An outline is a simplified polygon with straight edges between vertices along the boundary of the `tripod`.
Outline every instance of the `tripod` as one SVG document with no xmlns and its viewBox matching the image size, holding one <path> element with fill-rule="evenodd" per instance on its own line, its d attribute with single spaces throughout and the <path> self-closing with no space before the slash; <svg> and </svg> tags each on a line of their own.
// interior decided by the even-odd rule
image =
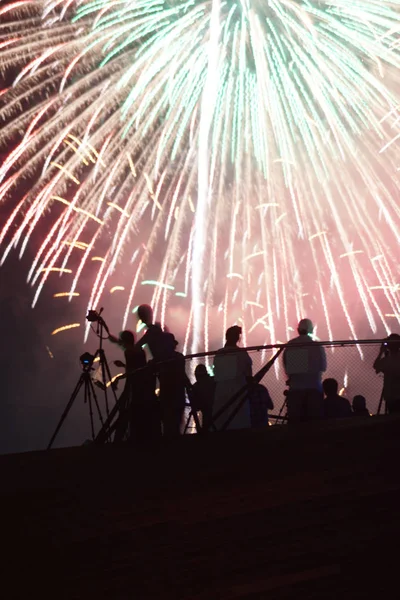
<svg viewBox="0 0 400 600">
<path fill-rule="evenodd" d="M 103 309 L 101 309 L 99 314 L 96 317 L 97 326 L 96 333 L 100 340 L 99 347 L 96 351 L 93 360 L 94 363 L 98 356 L 99 360 L 102 378 L 102 383 L 97 382 L 98 387 L 100 387 L 104 393 L 106 412 L 107 417 L 109 416 L 108 389 L 107 380 L 111 388 L 112 394 L 113 394 L 115 403 L 117 403 L 117 398 L 115 390 L 112 385 L 112 378 L 110 370 L 103 347 L 104 333 L 104 329 L 109 336 L 109 330 L 104 320 L 100 315 Z"/>
<path fill-rule="evenodd" d="M 128 414 L 130 402 L 128 402 L 123 392 L 110 412 L 100 431 L 95 439 L 95 444 L 102 444 L 111 439 L 111 435 L 115 432 L 116 436 L 118 430 L 118 442 L 125 436 L 129 425 Z M 189 406 L 191 406 L 191 410 L 189 420 L 192 415 L 195 422 L 197 434 L 202 430 L 197 413 L 192 407 L 191 382 L 187 377 L 185 383 L 185 388 L 189 401 Z M 150 368 L 148 364 L 147 366 L 136 370 L 131 375 Z M 167 360 L 161 362 L 164 366 L 175 359 L 167 359 Z M 184 432 L 186 433 L 188 423 L 187 421 Z M 160 365 L 156 365 L 156 373 L 160 366 Z M 115 437 L 113 441 L 117 441 Z"/>
<path fill-rule="evenodd" d="M 83 384 L 84 387 L 84 403 L 88 402 L 90 416 L 92 439 L 95 439 L 94 423 L 92 405 L 92 399 L 94 400 L 100 421 L 103 427 L 104 423 L 94 388 L 94 384 L 103 391 L 104 395 L 106 412 L 107 416 L 109 415 L 108 391 L 109 384 L 114 397 L 115 403 L 117 402 L 116 392 L 112 384 L 112 379 L 109 367 L 103 347 L 104 329 L 109 336 L 109 331 L 104 319 L 100 316 L 103 310 L 102 308 L 98 314 L 95 310 L 90 310 L 86 318 L 90 323 L 97 322 L 96 333 L 100 340 L 99 346 L 94 355 L 85 352 L 80 358 L 83 369 L 81 376 L 70 398 L 47 448 L 50 449 Z M 94 363 L 98 358 L 102 377 L 102 381 L 97 381 L 93 383 L 91 375 Z"/>
<path fill-rule="evenodd" d="M 287 397 L 285 394 L 285 399 L 276 418 L 276 420 L 275 424 L 277 424 L 280 422 L 284 423 L 287 419 Z M 270 416 L 273 417 L 273 415 Z"/>
<path fill-rule="evenodd" d="M 85 365 L 84 369 L 72 394 L 61 417 L 59 422 L 47 447 L 48 451 L 51 448 L 61 427 L 67 416 L 82 386 L 84 387 L 84 403 L 88 403 L 91 427 L 92 439 L 93 441 L 95 438 L 94 421 L 93 412 L 93 406 L 92 402 L 94 402 L 100 422 L 103 424 L 103 420 L 90 372 L 92 369 L 91 365 L 87 366 Z"/>
<path fill-rule="evenodd" d="M 186 404 L 186 407 L 190 407 L 190 411 L 184 428 L 183 435 L 187 433 L 191 419 L 192 417 L 195 423 L 196 432 L 197 434 L 204 433 L 204 430 L 200 423 L 197 410 L 193 406 L 192 391 L 191 387 L 193 387 L 187 383 L 186 388 L 186 392 L 189 399 L 189 404 Z"/>
</svg>

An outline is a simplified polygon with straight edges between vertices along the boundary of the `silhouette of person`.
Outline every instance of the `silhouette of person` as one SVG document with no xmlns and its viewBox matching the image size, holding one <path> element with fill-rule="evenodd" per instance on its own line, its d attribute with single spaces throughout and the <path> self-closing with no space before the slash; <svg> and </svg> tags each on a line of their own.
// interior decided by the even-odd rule
<svg viewBox="0 0 400 600">
<path fill-rule="evenodd" d="M 198 364 L 195 370 L 195 375 L 196 381 L 192 388 L 192 409 L 202 413 L 202 428 L 204 431 L 208 431 L 211 425 L 216 385 L 215 378 L 210 376 L 205 365 L 203 364 Z"/>
<path fill-rule="evenodd" d="M 137 311 L 138 317 L 146 326 L 146 331 L 139 341 L 137 342 L 136 347 L 141 348 L 146 345 L 149 347 L 152 356 L 155 362 L 166 360 L 172 355 L 171 344 L 168 340 L 169 333 L 163 330 L 159 323 L 153 324 L 153 309 L 148 305 L 143 304 L 139 306 Z"/>
<path fill-rule="evenodd" d="M 325 394 L 324 409 L 324 416 L 329 419 L 329 418 L 334 419 L 350 417 L 352 416 L 352 412 L 350 404 L 348 400 L 338 394 L 338 382 L 332 378 L 328 378 L 323 381 L 323 390 Z"/>
<path fill-rule="evenodd" d="M 370 417 L 370 414 L 366 406 L 366 400 L 364 396 L 360 395 L 355 395 L 352 402 L 353 416 L 366 416 Z"/>
<path fill-rule="evenodd" d="M 183 355 L 175 350 L 178 343 L 170 332 L 162 329 L 159 323 L 153 324 L 153 309 L 148 305 L 139 305 L 138 310 L 138 317 L 146 326 L 146 332 L 135 346 L 148 346 L 152 356 L 151 366 L 157 375 L 159 382 L 159 396 L 161 419 L 163 426 L 163 436 L 170 438 L 179 436 L 181 423 L 186 401 L 185 386 L 190 384 L 185 372 L 185 359 Z"/>
<path fill-rule="evenodd" d="M 135 341 L 134 334 L 127 330 L 120 333 L 118 338 L 110 334 L 109 339 L 112 343 L 116 343 L 124 350 L 125 362 L 117 360 L 114 364 L 125 369 L 125 386 L 119 400 L 120 406 L 120 411 L 115 432 L 114 442 L 121 442 L 124 436 L 129 422 L 130 427 L 129 440 L 134 441 L 142 440 L 147 437 L 151 424 L 149 420 L 151 416 L 149 412 L 152 398 L 149 392 L 149 387 L 148 376 L 146 368 L 146 358 L 143 350 L 135 346 Z M 154 382 L 153 384 L 153 396 L 154 394 Z"/>
<path fill-rule="evenodd" d="M 396 334 L 390 334 L 386 343 L 382 344 L 378 356 L 373 365 L 376 373 L 383 373 L 384 377 L 383 393 L 383 397 L 385 401 L 388 413 L 391 414 L 400 412 L 400 335 Z"/>
<path fill-rule="evenodd" d="M 241 327 L 235 325 L 227 329 L 225 346 L 217 352 L 214 358 L 214 374 L 216 383 L 215 398 L 213 412 L 213 416 L 241 389 L 247 384 L 246 378 L 252 375 L 252 362 L 250 357 L 246 351 L 238 346 L 241 336 L 242 331 Z M 228 429 L 238 429 L 249 428 L 251 424 L 249 403 L 246 389 L 243 393 L 215 422 L 217 429 L 224 424 L 245 395 L 246 399 L 232 421 L 229 425 Z"/>
<path fill-rule="evenodd" d="M 164 345 L 168 355 L 168 359 L 158 363 L 157 368 L 160 387 L 160 391 L 159 398 L 160 402 L 161 418 L 163 426 L 163 435 L 167 438 L 175 438 L 179 436 L 181 427 L 182 419 L 186 403 L 186 386 L 191 384 L 186 374 L 185 367 L 185 358 L 183 354 L 176 351 L 177 342 L 172 333 L 165 333 Z"/>
<path fill-rule="evenodd" d="M 248 395 L 250 407 L 251 428 L 257 428 L 264 427 L 269 425 L 268 411 L 274 409 L 274 405 L 266 387 L 260 383 L 257 382 L 254 377 L 250 377 L 247 379 L 249 387 L 248 390 Z"/>
<path fill-rule="evenodd" d="M 135 347 L 135 338 L 133 332 L 126 330 L 120 333 L 118 338 L 110 333 L 109 339 L 112 343 L 116 343 L 123 349 L 125 358 L 125 363 L 118 360 L 113 362 L 116 366 L 124 368 L 127 373 L 130 373 L 137 369 L 146 366 L 146 359 L 144 351 L 139 347 Z"/>
<path fill-rule="evenodd" d="M 326 356 L 324 348 L 312 340 L 313 325 L 310 319 L 302 319 L 298 325 L 298 336 L 289 341 L 283 355 L 283 365 L 288 378 L 287 382 L 289 389 L 286 394 L 288 423 L 292 423 L 323 418 L 322 374 L 326 369 Z"/>
</svg>

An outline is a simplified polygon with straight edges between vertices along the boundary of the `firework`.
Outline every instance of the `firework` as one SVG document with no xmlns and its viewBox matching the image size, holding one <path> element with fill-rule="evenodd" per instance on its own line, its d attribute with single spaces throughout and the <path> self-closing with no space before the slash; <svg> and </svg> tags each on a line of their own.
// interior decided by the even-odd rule
<svg viewBox="0 0 400 600">
<path fill-rule="evenodd" d="M 43 237 L 28 275 L 36 304 L 42 288 L 56 270 L 69 287 L 69 300 L 79 294 L 82 278 L 93 280 L 86 306 L 97 307 L 111 287 L 125 293 L 124 328 L 140 290 L 153 289 L 150 301 L 162 323 L 172 305 L 186 310 L 186 347 L 207 349 L 236 320 L 257 344 L 287 338 L 297 318 L 310 314 L 317 321 L 320 338 L 346 334 L 356 337 L 359 324 L 365 322 L 373 333 L 382 328 L 387 332 L 400 312 L 398 259 L 399 223 L 397 147 L 400 97 L 399 65 L 400 0 L 303 0 L 213 0 L 45 1 L 0 5 L 2 66 L 11 82 L 0 95 L 1 141 L 6 152 L 0 171 L 0 200 L 10 209 L 0 237 L 3 261 L 15 245 L 23 254 L 35 229 Z"/>
</svg>

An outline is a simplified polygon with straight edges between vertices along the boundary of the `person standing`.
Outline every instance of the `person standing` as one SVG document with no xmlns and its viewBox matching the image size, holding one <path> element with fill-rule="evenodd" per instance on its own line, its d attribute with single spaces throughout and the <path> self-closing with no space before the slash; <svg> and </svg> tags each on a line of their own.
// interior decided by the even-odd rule
<svg viewBox="0 0 400 600">
<path fill-rule="evenodd" d="M 283 355 L 283 363 L 285 371 L 288 377 L 287 408 L 288 422 L 293 423 L 321 419 L 323 415 L 322 375 L 326 370 L 327 365 L 325 349 L 311 338 L 314 329 L 311 319 L 301 319 L 298 325 L 298 336 L 289 341 Z"/>
<path fill-rule="evenodd" d="M 125 363 L 119 360 L 114 361 L 115 366 L 125 368 L 125 374 L 118 379 L 125 379 L 125 386 L 119 400 L 120 410 L 114 438 L 115 443 L 121 442 L 124 438 L 129 425 L 129 440 L 133 442 L 146 440 L 152 430 L 151 412 L 154 404 L 154 383 L 151 391 L 152 382 L 148 383 L 148 371 L 146 367 L 146 358 L 143 350 L 135 345 L 134 333 L 126 330 L 120 333 L 118 338 L 110 333 L 109 340 L 113 343 L 118 344 L 124 352 Z"/>
<path fill-rule="evenodd" d="M 202 431 L 207 432 L 211 426 L 216 385 L 214 377 L 210 376 L 205 365 L 203 364 L 196 365 L 195 374 L 196 381 L 192 388 L 192 410 L 202 413 Z"/>
<path fill-rule="evenodd" d="M 396 334 L 390 334 L 386 342 L 381 347 L 378 356 L 373 365 L 376 373 L 383 373 L 384 377 L 383 393 L 383 397 L 385 401 L 388 414 L 400 413 L 400 335 Z"/>
<path fill-rule="evenodd" d="M 139 319 L 146 327 L 146 331 L 144 334 L 136 344 L 136 348 L 142 348 L 147 345 L 153 358 L 156 363 L 166 360 L 172 356 L 173 352 L 173 347 L 171 350 L 171 344 L 168 337 L 169 333 L 162 329 L 161 325 L 153 323 L 153 309 L 148 305 L 143 304 L 138 307 L 137 314 Z"/>
<path fill-rule="evenodd" d="M 236 394 L 247 385 L 247 378 L 252 376 L 252 362 L 250 357 L 246 351 L 238 345 L 240 341 L 242 331 L 241 327 L 236 325 L 227 329 L 226 334 L 226 342 L 224 347 L 218 350 L 214 358 L 214 374 L 216 385 L 214 404 L 213 411 L 213 416 Z M 250 417 L 250 409 L 247 394 L 247 388 L 244 391 L 223 414 L 214 421 L 214 424 L 218 430 L 227 420 L 241 402 L 246 395 L 246 398 L 242 404 L 240 409 L 230 423 L 227 429 L 237 429 L 250 428 L 251 424 Z"/>
<path fill-rule="evenodd" d="M 163 436 L 168 439 L 180 437 L 181 432 L 181 425 L 186 403 L 186 387 L 191 385 L 185 370 L 185 358 L 183 354 L 176 351 L 178 343 L 172 333 L 165 333 L 166 348 L 168 349 L 168 360 L 158 363 L 157 370 L 160 387 L 159 397 L 160 403 L 161 419 L 163 426 Z"/>
</svg>

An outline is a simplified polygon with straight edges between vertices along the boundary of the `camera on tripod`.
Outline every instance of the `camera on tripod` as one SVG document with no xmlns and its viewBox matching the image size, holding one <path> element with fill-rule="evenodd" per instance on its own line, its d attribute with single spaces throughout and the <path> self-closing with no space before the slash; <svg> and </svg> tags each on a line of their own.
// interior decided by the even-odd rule
<svg viewBox="0 0 400 600">
<path fill-rule="evenodd" d="M 91 309 L 93 310 L 89 310 L 87 315 L 86 318 L 88 321 L 89 322 L 98 322 L 103 319 L 100 317 L 102 310 L 100 312 L 96 312 L 98 311 Z"/>
<path fill-rule="evenodd" d="M 96 410 L 99 423 L 101 424 L 101 432 L 104 427 L 104 422 L 101 409 L 96 394 L 95 387 L 100 388 L 103 394 L 106 414 L 108 419 L 110 415 L 108 397 L 109 391 L 114 399 L 116 406 L 117 404 L 116 387 L 113 383 L 113 381 L 103 347 L 104 336 L 103 329 L 110 335 L 107 325 L 101 315 L 103 307 L 98 312 L 93 309 L 88 311 L 86 318 L 89 323 L 98 323 L 95 330 L 91 325 L 91 328 L 96 334 L 99 339 L 99 346 L 94 354 L 87 352 L 83 353 L 79 358 L 82 371 L 78 381 L 59 421 L 47 448 L 50 449 L 80 390 L 83 388 L 84 392 L 84 404 L 88 403 L 92 438 L 95 441 L 95 420 L 94 409 Z M 97 370 L 100 375 L 101 380 L 97 377 L 92 377 L 92 373 L 95 369 L 93 364 L 98 361 L 99 362 Z M 109 440 L 109 434 L 104 437 L 105 442 Z"/>
<path fill-rule="evenodd" d="M 102 330 L 104 329 L 109 336 L 109 330 L 106 323 L 101 315 L 104 309 L 102 307 L 98 313 L 95 309 L 88 310 L 88 315 L 87 313 L 86 320 L 90 323 L 97 323 L 97 330 L 96 332 L 99 337 L 102 337 Z"/>
<path fill-rule="evenodd" d="M 88 352 L 86 352 L 80 356 L 80 361 L 82 368 L 84 371 L 88 371 L 92 369 L 92 367 L 95 357 Z"/>
</svg>

